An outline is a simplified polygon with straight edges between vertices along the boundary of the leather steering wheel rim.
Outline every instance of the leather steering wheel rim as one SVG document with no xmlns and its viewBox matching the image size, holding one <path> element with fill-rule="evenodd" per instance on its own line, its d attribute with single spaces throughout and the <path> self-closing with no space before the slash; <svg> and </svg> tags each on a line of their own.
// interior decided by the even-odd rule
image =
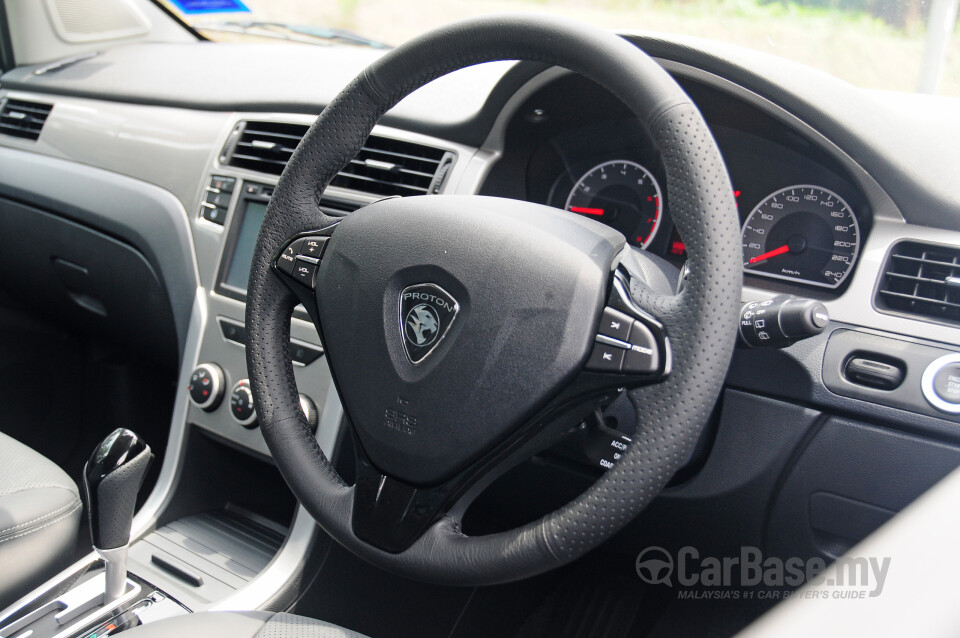
<svg viewBox="0 0 960 638">
<path fill-rule="evenodd" d="M 381 567 L 414 579 L 453 585 L 476 585 L 506 582 L 538 574 L 578 558 L 625 526 L 660 492 L 691 452 L 714 406 L 732 356 L 740 298 L 742 252 L 738 220 L 730 182 L 716 143 L 696 107 L 668 74 L 648 56 L 627 41 L 605 31 L 563 19 L 511 15 L 468 20 L 424 35 L 385 54 L 354 79 L 314 122 L 280 178 L 258 238 L 249 280 L 246 316 L 248 370 L 263 435 L 284 478 L 302 504 L 328 534 L 356 554 Z M 433 524 L 412 546 L 399 553 L 386 552 L 360 540 L 350 527 L 354 490 L 341 479 L 319 447 L 301 411 L 291 360 L 287 353 L 291 313 L 298 299 L 271 268 L 273 258 L 291 236 L 332 224 L 319 209 L 319 197 L 330 181 L 358 152 L 381 115 L 421 85 L 460 68 L 496 60 L 525 60 L 563 67 L 587 77 L 613 93 L 639 118 L 662 155 L 673 219 L 688 249 L 688 270 L 683 287 L 675 296 L 661 295 L 634 281 L 630 291 L 636 304 L 662 321 L 672 344 L 672 374 L 662 383 L 629 391 L 640 423 L 631 448 L 591 488 L 562 508 L 521 528 L 484 536 L 465 536 L 454 518 L 445 517 Z"/>
</svg>

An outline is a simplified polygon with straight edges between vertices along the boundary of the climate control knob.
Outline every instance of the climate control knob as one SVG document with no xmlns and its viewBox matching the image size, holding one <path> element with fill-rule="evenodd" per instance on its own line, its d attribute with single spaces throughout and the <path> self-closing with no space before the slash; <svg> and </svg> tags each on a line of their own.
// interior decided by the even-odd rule
<svg viewBox="0 0 960 638">
<path fill-rule="evenodd" d="M 249 379 L 242 379 L 235 384 L 232 389 L 230 399 L 230 412 L 233 418 L 241 425 L 248 428 L 252 428 L 256 426 L 257 416 L 254 406 L 253 397 Z"/>
<path fill-rule="evenodd" d="M 206 411 L 214 411 L 219 405 L 224 395 L 224 377 L 223 370 L 215 363 L 204 363 L 197 366 L 191 375 L 188 390 L 191 402 L 198 407 Z"/>
</svg>

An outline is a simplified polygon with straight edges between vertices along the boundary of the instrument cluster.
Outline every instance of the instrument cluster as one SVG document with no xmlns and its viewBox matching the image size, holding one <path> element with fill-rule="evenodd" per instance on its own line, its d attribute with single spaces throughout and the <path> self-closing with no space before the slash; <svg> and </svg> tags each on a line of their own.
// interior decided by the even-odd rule
<svg viewBox="0 0 960 638">
<path fill-rule="evenodd" d="M 842 292 L 855 266 L 872 218 L 866 199 L 833 156 L 780 121 L 729 94 L 691 81 L 680 82 L 703 113 L 727 164 L 740 217 L 745 283 L 782 292 L 800 288 L 809 294 L 819 290 L 826 295 Z M 526 145 L 526 152 L 508 148 L 501 163 L 515 169 L 526 164 L 523 199 L 540 202 L 605 223 L 623 234 L 631 245 L 658 255 L 678 265 L 685 261 L 685 246 L 671 219 L 669 189 L 661 158 L 644 130 L 626 110 L 602 89 L 573 76 L 554 83 L 530 99 L 526 118 L 522 107 L 511 126 L 517 145 Z M 492 172 L 484 191 L 514 198 L 520 193 L 509 193 L 509 181 Z M 587 95 L 592 99 L 570 102 L 563 95 Z"/>
</svg>

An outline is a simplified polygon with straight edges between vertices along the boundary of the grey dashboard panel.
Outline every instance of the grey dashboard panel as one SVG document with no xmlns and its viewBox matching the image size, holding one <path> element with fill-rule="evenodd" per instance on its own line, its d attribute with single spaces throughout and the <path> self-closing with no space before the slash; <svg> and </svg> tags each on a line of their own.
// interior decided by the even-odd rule
<svg viewBox="0 0 960 638">
<path fill-rule="evenodd" d="M 947 108 L 928 108 L 916 101 L 884 99 L 883 94 L 862 90 L 805 66 L 748 49 L 701 40 L 645 34 L 627 36 L 652 56 L 698 68 L 729 80 L 771 101 L 814 127 L 859 161 L 884 187 L 911 223 L 960 229 L 960 196 L 952 187 L 952 170 L 958 163 L 956 146 L 942 143 L 944 139 L 960 139 L 960 124 Z M 30 67 L 13 70 L 2 77 L 6 88 L 196 109 L 316 112 L 380 52 L 342 47 L 255 46 L 197 43 L 170 45 L 155 44 L 121 47 L 56 74 L 34 76 Z M 390 113 L 386 122 L 462 142 L 477 144 L 512 94 L 497 84 L 503 78 L 503 86 L 513 90 L 540 68 L 534 65 L 521 65 L 505 75 L 506 66 L 478 67 L 442 78 Z M 302 69 L 317 69 L 313 77 Z"/>
<path fill-rule="evenodd" d="M 2 77 L 5 88 L 146 105 L 157 105 L 197 110 L 281 112 L 317 115 L 356 75 L 385 52 L 381 50 L 339 46 L 308 46 L 300 44 L 198 43 L 184 44 L 136 44 L 110 49 L 93 59 L 51 74 L 34 75 L 35 65 L 14 69 Z M 422 132 L 458 139 L 451 131 L 468 134 L 489 96 L 514 62 L 483 64 L 442 77 L 406 98 L 385 117 L 384 123 Z"/>
<path fill-rule="evenodd" d="M 188 220 L 182 205 L 174 195 L 154 185 L 98 168 L 48 156 L 0 146 L 0 195 L 27 203 L 124 240 L 142 253 L 159 275 L 170 299 L 180 351 L 184 348 L 198 277 Z"/>
</svg>

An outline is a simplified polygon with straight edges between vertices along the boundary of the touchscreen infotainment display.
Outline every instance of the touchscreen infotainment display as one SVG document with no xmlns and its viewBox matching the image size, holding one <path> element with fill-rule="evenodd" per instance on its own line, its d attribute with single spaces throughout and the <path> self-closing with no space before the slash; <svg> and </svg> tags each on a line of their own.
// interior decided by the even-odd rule
<svg viewBox="0 0 960 638">
<path fill-rule="evenodd" d="M 243 215 L 240 229 L 238 233 L 230 264 L 222 283 L 239 291 L 246 291 L 252 259 L 256 242 L 260 228 L 263 222 L 267 206 L 266 202 L 252 201 L 247 201 Z"/>
</svg>

